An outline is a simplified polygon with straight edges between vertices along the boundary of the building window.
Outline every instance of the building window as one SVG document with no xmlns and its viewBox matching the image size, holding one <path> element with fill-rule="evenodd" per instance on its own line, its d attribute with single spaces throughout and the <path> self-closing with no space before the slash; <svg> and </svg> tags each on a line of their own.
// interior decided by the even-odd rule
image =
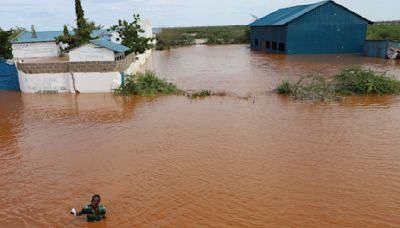
<svg viewBox="0 0 400 228">
<path fill-rule="evenodd" d="M 258 46 L 258 39 L 255 39 L 254 44 L 256 46 Z"/>
<path fill-rule="evenodd" d="M 279 43 L 279 51 L 285 52 L 286 50 L 286 48 L 285 45 L 286 47 L 285 43 Z"/>
<path fill-rule="evenodd" d="M 270 41 L 266 41 L 266 48 L 269 49 L 271 48 L 271 42 Z"/>
<path fill-rule="evenodd" d="M 272 48 L 273 50 L 277 50 L 277 42 L 272 42 Z"/>
</svg>

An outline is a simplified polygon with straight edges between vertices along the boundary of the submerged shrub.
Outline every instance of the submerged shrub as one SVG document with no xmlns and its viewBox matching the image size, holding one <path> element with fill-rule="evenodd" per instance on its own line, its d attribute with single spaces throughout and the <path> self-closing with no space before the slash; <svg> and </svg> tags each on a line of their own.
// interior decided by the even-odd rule
<svg viewBox="0 0 400 228">
<path fill-rule="evenodd" d="M 293 84 L 289 83 L 288 81 L 284 81 L 278 86 L 277 91 L 279 94 L 288 95 L 301 100 L 313 100 L 324 101 L 329 100 L 336 99 L 336 96 L 334 92 L 333 84 L 322 76 L 320 75 L 314 75 L 312 76 L 304 77 L 300 79 L 297 83 Z"/>
<path fill-rule="evenodd" d="M 187 93 L 187 96 L 192 99 L 196 98 L 207 97 L 211 96 L 213 95 L 211 91 L 209 90 L 199 90 L 201 91 L 197 91 L 192 93 Z"/>
<path fill-rule="evenodd" d="M 145 73 L 137 73 L 136 75 L 127 77 L 125 81 L 115 92 L 116 94 L 121 95 L 129 96 L 133 95 L 146 96 L 152 96 L 159 93 L 164 94 L 172 94 L 178 90 L 175 84 L 167 82 L 166 80 L 158 78 L 155 73 L 150 71 L 146 71 Z"/>
<path fill-rule="evenodd" d="M 288 95 L 292 95 L 294 94 L 294 90 L 293 86 L 288 82 L 290 81 L 285 80 L 283 81 L 282 81 L 279 85 L 277 89 L 278 94 Z"/>
<path fill-rule="evenodd" d="M 400 81 L 386 75 L 375 72 L 371 70 L 364 70 L 360 68 L 349 68 L 343 70 L 332 79 L 327 79 L 320 75 L 304 77 L 296 83 L 292 84 L 290 82 L 286 81 L 281 82 L 277 89 L 277 93 L 294 97 L 294 98 L 304 100 L 312 100 L 323 101 L 340 99 L 340 96 L 355 95 L 370 95 L 374 94 L 381 95 L 400 95 Z"/>
<path fill-rule="evenodd" d="M 343 95 L 362 95 L 375 94 L 382 95 L 387 94 L 400 95 L 400 81 L 388 76 L 384 72 L 383 74 L 375 72 L 371 70 L 364 70 L 360 68 L 350 68 L 344 70 L 339 74 L 335 78 L 336 92 Z"/>
</svg>

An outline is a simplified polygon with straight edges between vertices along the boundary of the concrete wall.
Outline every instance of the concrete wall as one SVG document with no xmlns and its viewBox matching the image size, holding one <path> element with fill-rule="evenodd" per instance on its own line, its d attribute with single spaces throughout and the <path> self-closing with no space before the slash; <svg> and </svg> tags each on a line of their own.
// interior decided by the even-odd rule
<svg viewBox="0 0 400 228">
<path fill-rule="evenodd" d="M 59 73 L 29 74 L 19 71 L 19 79 L 21 91 L 25 93 L 45 93 L 49 92 L 66 93 L 75 93 L 77 89 L 81 93 L 98 93 L 111 92 L 115 89 L 118 88 L 122 81 L 121 74 L 117 72 L 95 73 Z"/>
<path fill-rule="evenodd" d="M 81 93 L 108 93 L 119 87 L 122 82 L 122 72 L 126 75 L 131 75 L 143 69 L 144 65 L 151 54 L 153 50 L 149 50 L 144 53 L 139 55 L 131 54 L 121 61 L 107 62 L 64 62 L 42 63 L 18 63 L 18 69 L 20 86 L 23 93 L 40 93 L 44 92 L 73 93 L 77 90 Z"/>
<path fill-rule="evenodd" d="M 90 44 L 86 44 L 74 49 L 69 52 L 69 59 L 71 62 L 75 62 L 96 61 L 113 61 L 115 60 L 115 56 L 114 51 L 89 43 Z"/>
<path fill-rule="evenodd" d="M 145 63 L 146 63 L 148 58 L 151 56 L 152 52 L 152 50 L 147 50 L 145 53 L 137 55 L 136 57 L 136 61 L 131 63 L 126 69 L 124 72 L 125 75 L 133 75 L 144 68 Z"/>
<path fill-rule="evenodd" d="M 126 59 L 118 61 L 99 61 L 77 62 L 56 62 L 34 63 L 18 63 L 17 68 L 21 71 L 25 73 L 32 74 L 55 73 L 83 72 L 124 72 L 132 63 L 136 61 L 136 57 L 134 53 L 132 53 L 124 58 Z"/>
<path fill-rule="evenodd" d="M 20 43 L 12 44 L 13 54 L 14 58 L 17 59 L 30 58 L 51 57 L 56 57 L 60 55 L 61 53 L 60 47 L 54 42 L 38 42 L 36 43 Z"/>
</svg>

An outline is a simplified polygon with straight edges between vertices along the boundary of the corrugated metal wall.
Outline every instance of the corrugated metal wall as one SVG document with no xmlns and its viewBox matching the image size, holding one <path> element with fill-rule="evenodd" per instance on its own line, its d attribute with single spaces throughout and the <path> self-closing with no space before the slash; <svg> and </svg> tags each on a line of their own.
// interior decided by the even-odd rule
<svg viewBox="0 0 400 228">
<path fill-rule="evenodd" d="M 18 73 L 14 64 L 10 64 L 1 60 L 0 61 L 0 90 L 11 90 L 20 91 L 20 89 L 18 77 Z"/>
<path fill-rule="evenodd" d="M 370 57 L 387 58 L 387 55 L 389 48 L 400 48 L 400 41 L 377 40 L 376 40 L 369 40 L 365 42 L 365 46 L 364 51 L 365 55 L 369 56 Z"/>
<path fill-rule="evenodd" d="M 343 53 L 363 53 L 368 23 L 368 21 L 340 6 L 332 2 L 330 2 L 314 10 L 291 22 L 286 26 L 277 26 L 251 27 L 251 33 L 252 49 L 259 50 L 264 49 L 261 42 L 266 40 L 273 39 L 278 42 L 284 42 L 285 50 L 283 53 L 292 54 L 320 54 Z M 255 45 L 255 40 L 258 40 L 258 46 Z M 282 53 L 278 51 L 273 51 L 268 49 L 268 51 Z M 279 40 L 275 39 L 279 36 Z"/>
<path fill-rule="evenodd" d="M 368 22 L 355 14 L 350 12 L 344 8 L 333 3 L 328 3 L 310 12 L 294 21 L 289 23 L 288 34 L 288 54 L 312 54 L 335 53 L 362 53 L 364 49 L 364 44 L 367 30 Z"/>
<path fill-rule="evenodd" d="M 255 50 L 261 50 L 274 53 L 284 53 L 286 52 L 279 51 L 279 43 L 286 43 L 287 37 L 287 26 L 269 26 L 265 27 L 252 27 L 251 30 L 251 48 Z M 276 44 L 276 48 L 274 47 L 274 43 Z"/>
</svg>

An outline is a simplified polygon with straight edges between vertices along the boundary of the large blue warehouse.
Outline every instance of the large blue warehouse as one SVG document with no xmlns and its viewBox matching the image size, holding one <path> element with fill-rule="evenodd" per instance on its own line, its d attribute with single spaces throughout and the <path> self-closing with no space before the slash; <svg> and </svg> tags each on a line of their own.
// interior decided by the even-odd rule
<svg viewBox="0 0 400 228">
<path fill-rule="evenodd" d="M 363 53 L 368 24 L 372 24 L 372 22 L 366 19 L 333 1 L 325 1 L 313 4 L 296 6 L 278 10 L 250 24 L 251 32 L 251 49 L 274 53 L 293 54 L 319 54 L 342 53 Z"/>
</svg>

